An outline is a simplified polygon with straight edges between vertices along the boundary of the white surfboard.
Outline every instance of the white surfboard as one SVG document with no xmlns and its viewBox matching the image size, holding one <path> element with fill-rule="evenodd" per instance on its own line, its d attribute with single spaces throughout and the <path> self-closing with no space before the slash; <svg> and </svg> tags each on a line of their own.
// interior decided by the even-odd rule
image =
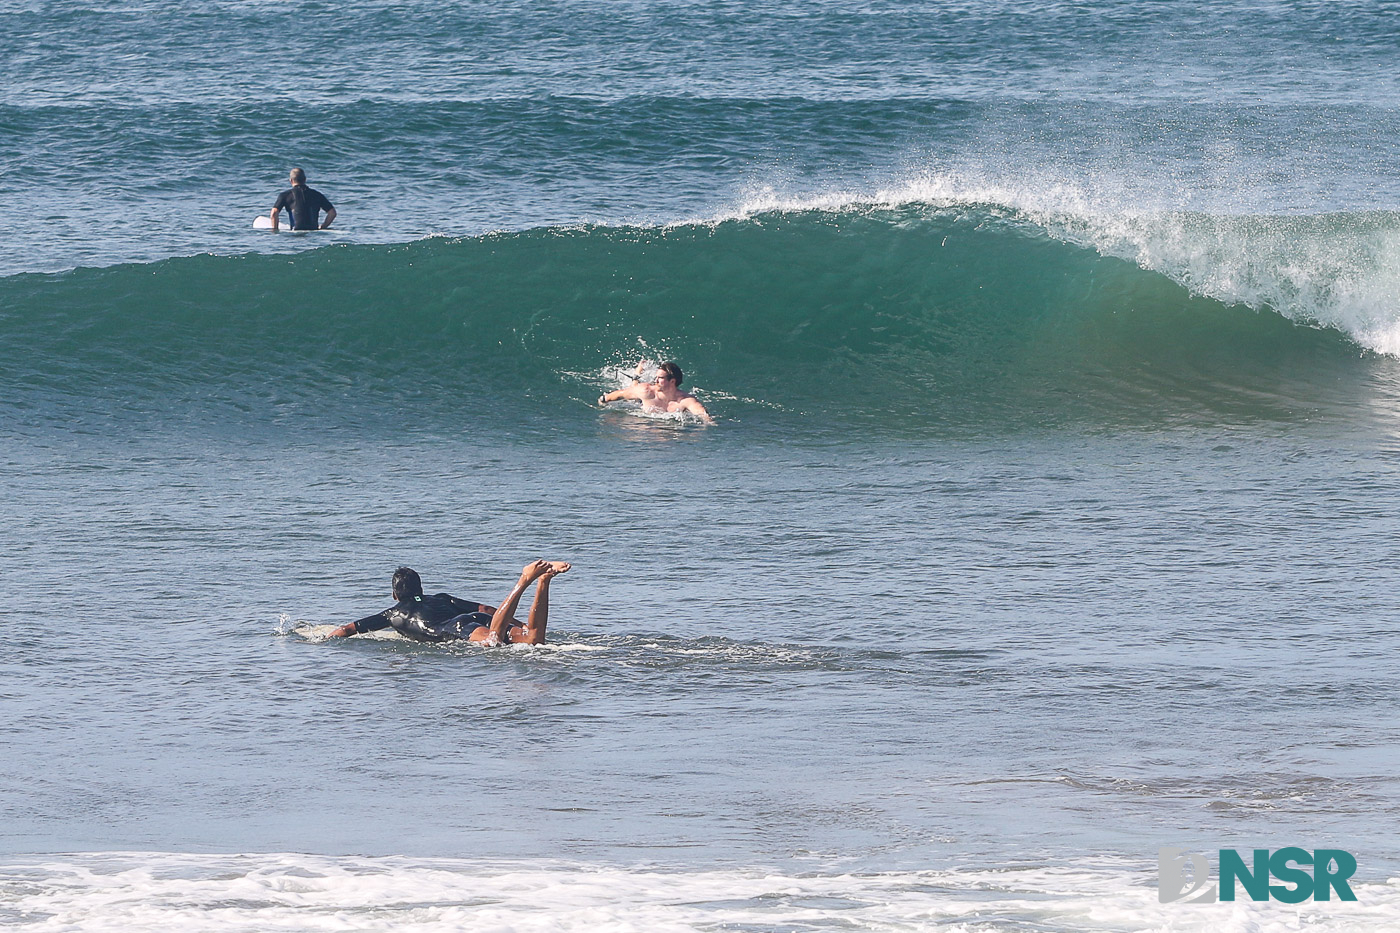
<svg viewBox="0 0 1400 933">
<path fill-rule="evenodd" d="M 265 214 L 261 214 L 256 216 L 253 222 L 253 228 L 259 230 L 272 230 L 271 217 Z M 279 231 L 292 231 L 291 225 L 284 217 L 279 220 Z M 293 232 L 314 232 L 309 230 Z"/>
</svg>

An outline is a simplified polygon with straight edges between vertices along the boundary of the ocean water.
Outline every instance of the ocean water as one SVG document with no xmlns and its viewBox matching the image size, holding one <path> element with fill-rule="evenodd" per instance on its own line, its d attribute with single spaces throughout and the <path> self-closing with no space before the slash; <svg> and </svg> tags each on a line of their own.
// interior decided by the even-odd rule
<svg viewBox="0 0 1400 933">
<path fill-rule="evenodd" d="M 1400 502 L 1400 105 L 1392 2 L 814 2 L 186 2 L 17 0 L 0 6 L 0 554 L 0 926 L 22 930 L 1194 931 L 1391 930 L 1400 927 L 1400 596 L 1393 585 Z M 384 608 L 394 567 L 415 566 L 428 588 L 495 604 L 525 563 L 541 556 L 574 563 L 553 586 L 549 645 L 488 650 L 378 636 L 326 641 L 328 628 Z M 1340 848 L 1356 856 L 1355 902 L 1160 904 L 1157 850 L 1173 846 L 1213 856 L 1221 849 Z M 640 360 L 676 359 L 717 425 L 593 403 Z M 253 231 L 296 164 L 339 209 L 330 232 Z"/>
</svg>

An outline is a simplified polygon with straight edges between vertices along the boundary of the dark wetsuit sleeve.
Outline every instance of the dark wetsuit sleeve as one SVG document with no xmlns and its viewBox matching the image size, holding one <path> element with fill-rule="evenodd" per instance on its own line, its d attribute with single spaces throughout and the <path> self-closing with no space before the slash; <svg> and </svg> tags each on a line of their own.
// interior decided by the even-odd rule
<svg viewBox="0 0 1400 933">
<path fill-rule="evenodd" d="M 272 208 L 276 210 L 290 209 L 291 205 L 290 192 L 286 191 L 280 193 L 276 201 Z"/>
<path fill-rule="evenodd" d="M 464 600 L 448 594 L 439 594 L 449 601 L 453 612 L 458 615 L 478 612 L 482 610 L 482 604 L 475 602 Z"/>
<path fill-rule="evenodd" d="M 357 621 L 354 623 L 356 635 L 357 634 L 381 630 L 390 627 L 391 625 L 387 612 L 382 612 Z"/>
<path fill-rule="evenodd" d="M 319 203 L 320 210 L 328 212 L 333 210 L 333 205 L 325 195 L 320 192 L 313 189 L 311 193 L 315 196 L 315 198 Z"/>
</svg>

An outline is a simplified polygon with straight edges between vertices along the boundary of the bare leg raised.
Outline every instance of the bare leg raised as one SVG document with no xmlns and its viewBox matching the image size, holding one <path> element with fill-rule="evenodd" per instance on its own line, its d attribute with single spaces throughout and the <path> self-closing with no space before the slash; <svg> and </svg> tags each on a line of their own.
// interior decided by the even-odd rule
<svg viewBox="0 0 1400 933">
<path fill-rule="evenodd" d="M 544 561 L 536 561 L 524 568 L 519 579 L 505 599 L 495 610 L 489 627 L 485 630 L 478 628 L 468 638 L 474 642 L 481 642 L 491 645 L 506 643 L 504 635 L 525 589 L 540 575 L 549 569 L 549 564 Z"/>
<path fill-rule="evenodd" d="M 548 617 L 548 589 L 551 578 L 568 570 L 570 565 L 564 562 L 550 562 L 550 568 L 539 577 L 534 598 L 527 621 L 526 629 L 520 637 L 512 635 L 512 640 L 518 643 L 537 645 L 545 643 Z"/>
<path fill-rule="evenodd" d="M 491 645 L 500 645 L 511 641 L 510 632 L 521 633 L 513 640 L 531 644 L 543 643 L 547 617 L 547 578 L 569 570 L 568 563 L 539 560 L 526 566 L 522 571 L 520 578 L 505 599 L 493 614 L 489 629 L 477 628 L 469 637 L 471 641 Z M 513 616 L 524 591 L 538 579 L 545 593 L 538 592 L 525 630 L 521 630 L 514 622 Z M 530 635 L 538 629 L 538 636 Z"/>
</svg>

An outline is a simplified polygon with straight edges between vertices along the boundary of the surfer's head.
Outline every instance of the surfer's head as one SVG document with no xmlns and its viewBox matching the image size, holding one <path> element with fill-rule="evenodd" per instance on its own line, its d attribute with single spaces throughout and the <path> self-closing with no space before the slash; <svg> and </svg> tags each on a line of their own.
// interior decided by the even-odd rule
<svg viewBox="0 0 1400 933">
<path fill-rule="evenodd" d="M 658 367 L 656 379 L 660 380 L 663 377 L 670 380 L 678 389 L 682 383 L 684 378 L 683 372 L 675 362 L 664 362 Z"/>
<path fill-rule="evenodd" d="M 295 167 L 290 170 L 289 177 L 290 182 L 294 185 L 304 185 L 306 181 L 306 176 L 303 168 Z"/>
<path fill-rule="evenodd" d="M 421 596 L 423 592 L 420 577 L 415 571 L 407 567 L 400 567 L 394 573 L 392 579 L 392 594 L 395 599 L 400 601 Z"/>
</svg>

